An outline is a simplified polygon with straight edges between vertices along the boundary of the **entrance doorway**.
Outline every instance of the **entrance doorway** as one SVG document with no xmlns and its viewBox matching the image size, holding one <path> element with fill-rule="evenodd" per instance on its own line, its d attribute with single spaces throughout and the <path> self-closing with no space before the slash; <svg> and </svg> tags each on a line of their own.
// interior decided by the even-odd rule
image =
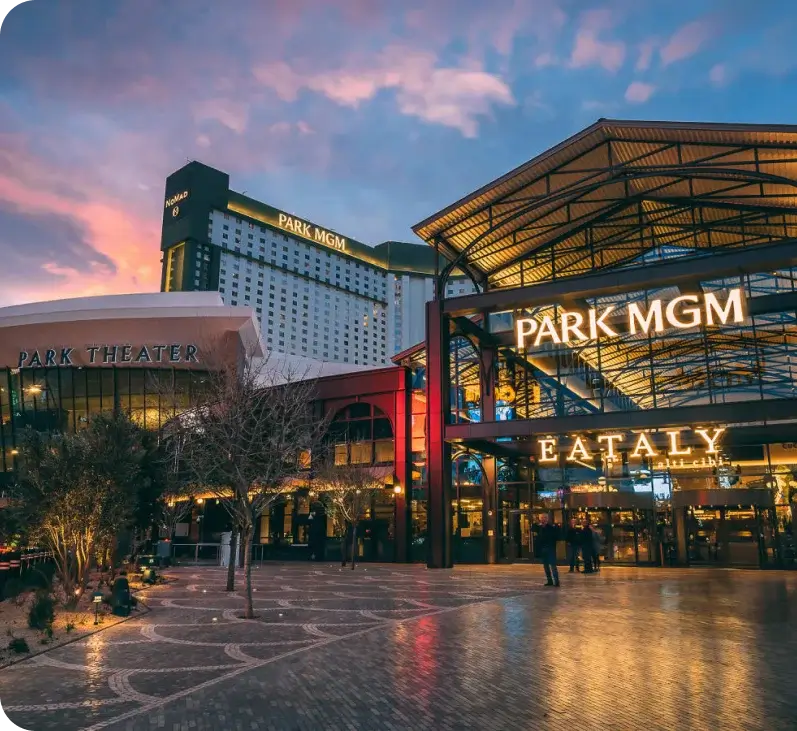
<svg viewBox="0 0 797 731">
<path fill-rule="evenodd" d="M 743 506 L 688 506 L 687 511 L 687 546 L 689 563 L 697 565 L 718 565 L 742 567 L 774 567 L 777 562 L 777 549 L 774 508 L 751 505 Z"/>
</svg>

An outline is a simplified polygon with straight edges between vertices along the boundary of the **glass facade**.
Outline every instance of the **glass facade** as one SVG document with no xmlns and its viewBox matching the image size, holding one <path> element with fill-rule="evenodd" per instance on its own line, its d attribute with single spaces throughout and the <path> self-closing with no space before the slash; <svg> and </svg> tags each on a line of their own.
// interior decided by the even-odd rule
<svg viewBox="0 0 797 731">
<path fill-rule="evenodd" d="M 191 404 L 208 379 L 204 371 L 171 368 L 60 367 L 56 368 L 15 369 L 0 368 L 0 474 L 13 471 L 19 435 L 26 427 L 45 432 L 74 431 L 83 428 L 94 414 L 122 409 L 145 428 L 156 430 Z"/>
<path fill-rule="evenodd" d="M 534 555 L 534 531 L 540 515 L 549 511 L 558 523 L 587 520 L 601 533 L 601 556 L 611 562 L 795 567 L 797 500 L 793 447 L 797 440 L 797 301 L 794 245 L 797 235 L 797 132 L 767 127 L 603 120 L 413 227 L 419 236 L 448 253 L 436 290 L 444 294 L 446 281 L 457 268 L 464 268 L 483 288 L 477 296 L 439 301 L 429 312 L 426 349 L 432 380 L 428 389 L 430 434 L 444 436 L 429 446 L 430 566 L 447 567 L 457 560 L 457 541 L 482 540 L 484 561 Z M 513 466 L 520 483 L 507 491 L 491 462 Z M 462 474 L 459 460 L 485 465 L 478 485 Z M 480 522 L 471 518 L 482 500 Z"/>
</svg>

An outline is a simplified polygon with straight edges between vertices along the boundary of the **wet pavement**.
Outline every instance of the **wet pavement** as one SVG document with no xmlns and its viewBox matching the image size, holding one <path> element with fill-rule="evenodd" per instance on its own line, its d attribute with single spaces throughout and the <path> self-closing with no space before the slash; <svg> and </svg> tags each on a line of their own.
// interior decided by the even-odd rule
<svg viewBox="0 0 797 731">
<path fill-rule="evenodd" d="M 364 565 L 354 572 L 334 566 L 310 564 L 266 564 L 254 571 L 256 621 L 239 620 L 242 598 L 223 592 L 224 570 L 183 568 L 172 571 L 177 583 L 141 594 L 152 612 L 0 672 L 0 701 L 11 720 L 25 729 L 136 729 L 198 730 L 255 729 L 488 729 L 618 730 L 631 729 L 795 729 L 797 716 L 797 573 L 712 570 L 605 568 L 598 576 L 562 573 L 562 589 L 544 587 L 540 566 L 461 567 L 451 571 L 429 571 L 420 566 Z"/>
</svg>

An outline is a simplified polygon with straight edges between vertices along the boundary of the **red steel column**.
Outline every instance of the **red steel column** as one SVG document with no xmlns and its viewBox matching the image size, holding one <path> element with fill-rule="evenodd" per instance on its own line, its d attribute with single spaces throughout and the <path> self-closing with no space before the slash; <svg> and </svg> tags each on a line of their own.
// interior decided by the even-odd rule
<svg viewBox="0 0 797 731">
<path fill-rule="evenodd" d="M 410 510 L 412 495 L 412 470 L 411 409 L 412 381 L 410 368 L 404 368 L 400 376 L 401 382 L 395 396 L 395 440 L 394 469 L 398 484 L 403 490 L 395 495 L 394 561 L 404 563 L 409 561 L 409 542 L 411 535 L 410 521 L 411 517 Z"/>
<path fill-rule="evenodd" d="M 442 311 L 442 300 L 433 300 L 426 304 L 427 396 L 427 426 L 428 524 L 427 539 L 428 543 L 427 568 L 449 568 L 453 565 L 452 550 L 451 463 L 451 449 L 445 440 L 445 427 L 449 420 L 450 346 L 449 321 Z"/>
</svg>

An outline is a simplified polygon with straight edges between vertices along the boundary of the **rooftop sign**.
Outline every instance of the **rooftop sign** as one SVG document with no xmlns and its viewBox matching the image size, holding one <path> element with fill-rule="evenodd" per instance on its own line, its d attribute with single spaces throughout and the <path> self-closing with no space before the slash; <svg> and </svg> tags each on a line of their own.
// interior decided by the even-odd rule
<svg viewBox="0 0 797 731">
<path fill-rule="evenodd" d="M 726 325 L 744 322 L 741 287 L 724 292 L 722 305 L 717 294 L 710 292 L 703 295 L 691 294 L 682 295 L 667 301 L 659 299 L 652 300 L 646 305 L 634 302 L 628 303 L 624 332 L 618 332 L 619 324 L 609 318 L 616 307 L 610 304 L 599 308 L 591 308 L 585 312 L 574 310 L 565 311 L 560 307 L 556 316 L 545 315 L 541 320 L 533 318 L 516 319 L 515 326 L 517 348 L 524 350 L 531 344 L 536 347 L 546 342 L 561 344 L 584 342 L 601 338 L 619 339 L 626 335 L 662 333 L 666 331 L 696 328 L 701 326 Z"/>
<path fill-rule="evenodd" d="M 189 191 L 185 190 L 170 197 L 165 200 L 165 208 L 168 209 L 173 206 L 189 197 Z"/>
<path fill-rule="evenodd" d="M 292 232 L 310 240 L 341 251 L 346 251 L 346 239 L 316 225 L 284 213 L 280 212 L 278 216 L 278 220 L 277 224 L 279 227 Z"/>
</svg>

